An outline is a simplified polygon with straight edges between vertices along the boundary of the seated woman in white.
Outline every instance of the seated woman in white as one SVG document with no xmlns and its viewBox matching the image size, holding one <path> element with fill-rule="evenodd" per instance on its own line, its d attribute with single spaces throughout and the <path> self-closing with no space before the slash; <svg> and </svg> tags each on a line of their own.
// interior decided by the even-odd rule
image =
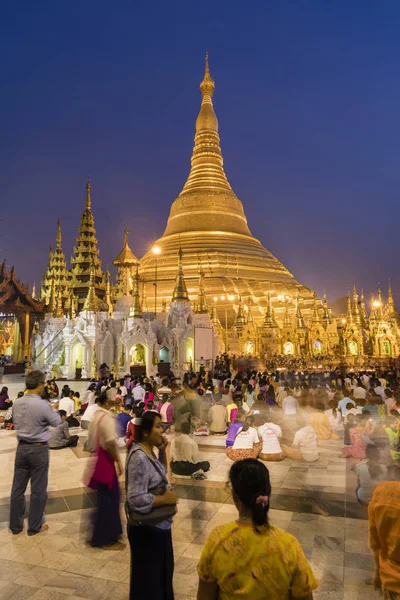
<svg viewBox="0 0 400 600">
<path fill-rule="evenodd" d="M 269 418 L 265 423 L 258 428 L 258 434 L 262 441 L 262 448 L 259 457 L 261 460 L 268 461 L 283 461 L 286 456 L 281 447 L 280 442 L 282 435 L 282 431 L 280 426 L 272 422 Z"/>
<path fill-rule="evenodd" d="M 226 448 L 227 456 L 234 461 L 242 460 L 248 458 L 257 458 L 261 449 L 261 442 L 257 430 L 254 426 L 254 416 L 248 416 L 242 428 L 240 428 L 235 438 L 233 445 Z"/>
</svg>

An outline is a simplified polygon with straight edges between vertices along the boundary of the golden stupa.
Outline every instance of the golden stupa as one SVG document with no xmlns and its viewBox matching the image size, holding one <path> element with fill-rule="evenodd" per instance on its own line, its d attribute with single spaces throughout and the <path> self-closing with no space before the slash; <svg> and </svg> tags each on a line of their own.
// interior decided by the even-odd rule
<svg viewBox="0 0 400 600">
<path fill-rule="evenodd" d="M 157 272 L 157 306 L 171 301 L 176 280 L 179 250 L 182 249 L 182 266 L 189 297 L 194 303 L 198 302 L 200 273 L 209 307 L 213 302 L 214 297 L 218 296 L 217 307 L 220 311 L 226 302 L 221 300 L 221 296 L 233 296 L 229 318 L 231 324 L 241 298 L 246 306 L 251 304 L 254 318 L 259 322 L 267 311 L 269 294 L 279 317 L 289 302 L 295 311 L 295 298 L 299 297 L 306 316 L 312 315 L 313 293 L 306 287 L 298 283 L 288 269 L 263 247 L 260 241 L 253 237 L 249 229 L 242 204 L 233 191 L 224 171 L 217 120 L 212 101 L 215 85 L 210 73 L 207 55 L 205 73 L 200 86 L 202 101 L 196 124 L 196 132 L 189 176 L 181 192 L 172 205 L 164 235 L 155 242 L 160 254 L 156 255 L 150 250 L 140 261 L 140 276 L 145 286 L 149 310 L 154 309 L 154 281 Z"/>
</svg>

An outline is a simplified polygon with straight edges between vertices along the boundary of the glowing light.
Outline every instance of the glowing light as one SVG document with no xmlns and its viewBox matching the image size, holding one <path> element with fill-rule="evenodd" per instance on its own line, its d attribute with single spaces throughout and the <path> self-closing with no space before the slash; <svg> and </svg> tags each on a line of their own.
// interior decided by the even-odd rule
<svg viewBox="0 0 400 600">
<path fill-rule="evenodd" d="M 372 306 L 375 308 L 379 308 L 381 305 L 381 303 L 377 300 L 376 300 L 372 302 Z"/>
<path fill-rule="evenodd" d="M 162 252 L 160 247 L 155 245 L 155 246 L 152 247 L 152 253 L 156 255 L 160 255 L 161 253 Z"/>
<path fill-rule="evenodd" d="M 346 323 L 346 319 L 342 319 L 342 323 L 345 324 Z"/>
<path fill-rule="evenodd" d="M 223 296 L 225 295 L 221 296 L 221 300 L 224 301 L 225 301 L 225 296 Z"/>
<path fill-rule="evenodd" d="M 217 296 L 213 296 L 215 297 L 213 298 L 216 303 L 218 301 L 218 297 Z"/>
<path fill-rule="evenodd" d="M 228 295 L 228 299 L 229 301 L 233 301 L 234 300 L 234 296 L 232 295 Z"/>
</svg>

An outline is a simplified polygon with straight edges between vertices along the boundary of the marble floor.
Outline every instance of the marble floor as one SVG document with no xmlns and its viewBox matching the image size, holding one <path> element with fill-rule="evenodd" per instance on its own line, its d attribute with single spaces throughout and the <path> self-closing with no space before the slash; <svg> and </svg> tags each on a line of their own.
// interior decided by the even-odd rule
<svg viewBox="0 0 400 600">
<path fill-rule="evenodd" d="M 15 600 L 35 598 L 42 600 L 100 600 L 128 598 L 129 572 L 129 546 L 122 550 L 107 550 L 90 548 L 85 545 L 85 522 L 95 503 L 95 496 L 82 484 L 82 477 L 89 455 L 81 449 L 87 432 L 77 429 L 80 440 L 78 448 L 52 452 L 49 476 L 49 497 L 46 512 L 49 531 L 30 538 L 24 533 L 14 537 L 8 530 L 9 501 L 16 444 L 16 433 L 0 430 L 0 599 Z M 372 600 L 380 597 L 366 581 L 373 577 L 373 562 L 368 548 L 366 510 L 355 501 L 356 480 L 349 461 L 337 458 L 341 442 L 323 442 L 320 447 L 321 459 L 316 465 L 306 465 L 287 459 L 280 463 L 268 463 L 273 489 L 270 516 L 272 523 L 292 533 L 299 539 L 319 581 L 319 587 L 313 596 L 317 600 Z M 173 533 L 175 560 L 175 586 L 176 600 L 195 598 L 197 587 L 196 565 L 207 535 L 216 525 L 236 519 L 236 510 L 225 484 L 231 461 L 225 456 L 223 439 L 218 437 L 197 438 L 201 448 L 201 460 L 209 460 L 212 467 L 207 480 L 197 481 L 188 478 L 172 477 L 171 481 L 179 498 L 178 513 L 174 520 Z M 8 385 L 12 396 L 22 388 L 19 379 L 4 378 L 3 385 Z M 329 516 L 315 515 L 316 505 L 327 511 Z M 82 391 L 86 384 L 71 382 L 71 387 Z"/>
</svg>

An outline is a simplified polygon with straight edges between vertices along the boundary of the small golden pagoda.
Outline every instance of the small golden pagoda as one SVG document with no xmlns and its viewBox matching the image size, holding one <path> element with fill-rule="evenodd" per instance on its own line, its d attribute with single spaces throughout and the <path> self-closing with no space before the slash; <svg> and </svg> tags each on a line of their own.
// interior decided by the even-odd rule
<svg viewBox="0 0 400 600">
<path fill-rule="evenodd" d="M 93 283 L 96 296 L 100 299 L 103 299 L 105 295 L 106 284 L 105 277 L 102 271 L 97 236 L 91 206 L 91 185 L 88 180 L 86 187 L 86 198 L 85 209 L 81 219 L 81 223 L 79 229 L 79 234 L 76 240 L 77 245 L 73 249 L 74 254 L 71 258 L 72 269 L 71 270 L 71 285 L 74 295 L 78 297 L 79 308 L 81 309 L 88 295 L 89 289 L 89 281 L 93 270 Z"/>
<path fill-rule="evenodd" d="M 123 247 L 120 253 L 113 261 L 113 265 L 118 268 L 117 283 L 117 297 L 128 296 L 131 294 L 133 287 L 133 268 L 139 264 L 139 261 L 133 253 L 128 243 L 128 237 L 129 233 L 126 226 L 125 228 L 124 233 Z"/>
<path fill-rule="evenodd" d="M 69 284 L 68 279 L 69 277 L 64 253 L 62 249 L 62 242 L 61 223 L 59 218 L 57 224 L 56 245 L 54 252 L 51 245 L 49 249 L 48 267 L 42 281 L 41 292 L 41 299 L 49 305 L 52 283 L 54 281 L 54 293 L 56 298 L 58 298 L 59 290 L 60 288 L 63 305 L 68 296 L 69 292 L 68 290 Z"/>
<path fill-rule="evenodd" d="M 203 279 L 205 294 L 210 303 L 211 297 L 230 294 L 241 296 L 247 305 L 249 297 L 253 298 L 253 313 L 255 322 L 260 324 L 268 306 L 267 294 L 270 293 L 273 305 L 277 304 L 277 295 L 284 294 L 294 299 L 297 293 L 301 295 L 305 317 L 311 317 L 313 296 L 309 289 L 297 282 L 292 275 L 250 232 L 241 202 L 233 191 L 224 171 L 217 118 L 213 106 L 214 82 L 211 76 L 207 56 L 205 74 L 200 86 L 202 101 L 196 124 L 196 129 L 189 176 L 179 196 L 172 204 L 165 232 L 155 243 L 161 249 L 158 261 L 158 295 L 161 300 L 170 300 L 175 285 L 176 255 L 181 246 L 184 250 L 183 265 L 190 298 L 199 305 L 198 264 L 202 264 L 205 272 Z M 140 274 L 146 285 L 149 308 L 153 308 L 151 291 L 154 281 L 156 258 L 150 250 L 140 261 Z M 230 325 L 234 323 L 235 314 L 233 308 L 229 312 Z M 278 305 L 277 312 L 282 322 L 284 307 Z M 217 310 L 223 312 L 223 307 L 217 305 Z"/>
</svg>

